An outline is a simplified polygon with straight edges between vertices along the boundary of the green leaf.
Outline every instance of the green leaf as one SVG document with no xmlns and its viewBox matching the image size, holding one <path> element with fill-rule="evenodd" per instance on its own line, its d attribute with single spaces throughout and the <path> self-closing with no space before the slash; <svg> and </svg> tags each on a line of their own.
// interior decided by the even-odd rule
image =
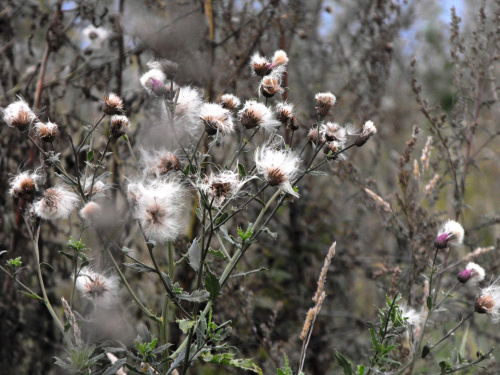
<svg viewBox="0 0 500 375">
<path fill-rule="evenodd" d="M 379 349 L 379 344 L 377 340 L 375 332 L 373 328 L 371 328 L 369 329 L 373 346 L 375 352 L 377 352 Z"/>
<path fill-rule="evenodd" d="M 155 268 L 151 267 L 137 263 L 123 263 L 123 265 L 138 272 L 145 272 L 143 273 L 155 272 Z"/>
<path fill-rule="evenodd" d="M 31 298 L 38 299 L 36 300 L 44 301 L 42 300 L 44 299 L 39 296 L 33 293 L 29 293 L 21 291 L 21 293 L 22 293 Z"/>
<path fill-rule="evenodd" d="M 89 162 L 93 159 L 94 155 L 94 151 L 93 150 L 89 150 L 87 153 L 86 161 L 87 160 Z"/>
<path fill-rule="evenodd" d="M 240 163 L 238 163 L 238 171 L 239 175 L 242 180 L 246 177 L 246 172 L 244 166 Z"/>
<path fill-rule="evenodd" d="M 358 365 L 358 375 L 364 375 L 365 369 L 366 368 L 362 365 Z"/>
<path fill-rule="evenodd" d="M 452 370 L 453 368 L 450 362 L 446 361 L 441 361 L 439 364 L 440 367 L 442 372 L 443 373 L 449 370 Z"/>
<path fill-rule="evenodd" d="M 189 263 L 195 272 L 198 272 L 200 264 L 201 258 L 201 249 L 198 243 L 198 240 L 195 238 L 192 243 L 188 251 Z"/>
<path fill-rule="evenodd" d="M 207 270 L 207 271 L 205 279 L 205 286 L 207 290 L 210 294 L 210 299 L 213 301 L 218 297 L 221 287 L 220 283 L 217 277 L 208 269 Z"/>
<path fill-rule="evenodd" d="M 74 259 L 73 255 L 67 253 L 62 251 L 59 251 L 59 253 L 67 258 L 72 261 L 74 261 Z"/>
<path fill-rule="evenodd" d="M 335 350 L 334 356 L 336 361 L 339 366 L 343 368 L 344 375 L 353 375 L 351 363 L 339 352 Z"/>
<path fill-rule="evenodd" d="M 219 250 L 215 250 L 210 248 L 208 252 L 208 254 L 215 256 L 216 258 L 220 260 L 224 260 L 228 258 L 223 254 L 223 252 Z"/>
<path fill-rule="evenodd" d="M 209 292 L 205 290 L 199 290 L 195 291 L 190 294 L 185 293 L 179 294 L 176 296 L 180 299 L 185 300 L 191 302 L 204 302 L 208 300 L 210 296 Z"/>
<path fill-rule="evenodd" d="M 185 335 L 186 334 L 187 334 L 191 328 L 195 325 L 195 321 L 188 319 L 180 319 L 175 321 L 179 324 L 179 327 Z"/>
<path fill-rule="evenodd" d="M 225 212 L 215 220 L 214 225 L 217 226 L 221 223 L 225 221 L 228 217 L 230 215 L 226 212 Z"/>
<path fill-rule="evenodd" d="M 260 375 L 263 375 L 262 369 L 255 364 L 252 359 L 235 359 L 234 354 L 230 353 L 224 353 L 213 355 L 207 352 L 202 354 L 202 357 L 205 362 L 235 367 L 241 369 L 254 372 Z"/>
<path fill-rule="evenodd" d="M 429 311 L 431 310 L 433 305 L 432 300 L 432 299 L 429 295 L 426 300 L 426 304 Z"/>
<path fill-rule="evenodd" d="M 7 265 L 11 267 L 21 267 L 22 265 L 21 257 L 19 256 L 14 259 L 10 259 L 7 261 Z"/>
<path fill-rule="evenodd" d="M 288 358 L 286 354 L 284 354 L 285 363 L 285 367 L 283 368 L 278 369 L 278 375 L 293 375 L 292 369 L 290 367 Z"/>
<path fill-rule="evenodd" d="M 116 374 L 118 370 L 120 370 L 122 366 L 126 363 L 126 358 L 120 358 L 122 359 L 118 359 L 114 364 L 110 365 L 102 375 L 111 375 Z"/>
</svg>

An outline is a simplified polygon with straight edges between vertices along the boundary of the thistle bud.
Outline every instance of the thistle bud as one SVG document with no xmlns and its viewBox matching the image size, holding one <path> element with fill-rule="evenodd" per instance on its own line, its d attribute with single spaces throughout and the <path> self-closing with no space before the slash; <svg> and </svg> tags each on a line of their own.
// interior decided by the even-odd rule
<svg viewBox="0 0 500 375">
<path fill-rule="evenodd" d="M 457 276 L 458 281 L 462 283 L 470 282 L 472 285 L 476 285 L 480 282 L 485 279 L 485 272 L 483 268 L 475 263 L 471 262 L 467 264 L 466 269 L 460 272 Z"/>
<path fill-rule="evenodd" d="M 165 86 L 166 78 L 167 78 L 164 72 L 159 69 L 152 69 L 146 73 L 141 77 L 140 81 L 143 86 L 147 92 L 151 95 L 158 96 L 165 96 L 169 93 L 169 89 Z"/>
<path fill-rule="evenodd" d="M 300 127 L 298 122 L 295 116 L 290 116 L 286 124 L 286 128 L 291 130 L 293 131 L 297 131 L 299 128 Z"/>
<path fill-rule="evenodd" d="M 293 104 L 287 103 L 288 102 L 284 102 L 282 103 L 278 103 L 276 106 L 276 116 L 279 121 L 283 124 L 287 124 L 289 120 L 293 115 Z"/>
<path fill-rule="evenodd" d="M 375 126 L 372 121 L 368 121 L 364 124 L 362 134 L 357 137 L 354 142 L 354 143 L 357 147 L 361 147 L 362 146 L 367 142 L 370 137 L 377 133 L 377 130 Z"/>
<path fill-rule="evenodd" d="M 319 132 L 317 127 L 312 127 L 309 131 L 307 137 L 307 139 L 310 143 L 315 144 L 319 141 L 318 140 Z"/>
<path fill-rule="evenodd" d="M 441 228 L 438 233 L 438 235 L 435 240 L 435 246 L 439 249 L 445 248 L 454 245 L 458 245 L 463 242 L 464 234 L 464 230 L 462 226 L 456 221 L 448 220 Z"/>
<path fill-rule="evenodd" d="M 123 112 L 123 104 L 122 100 L 117 94 L 113 93 L 109 93 L 109 94 L 104 96 L 104 101 L 102 109 L 103 113 L 107 115 L 115 115 L 122 114 Z"/>
</svg>

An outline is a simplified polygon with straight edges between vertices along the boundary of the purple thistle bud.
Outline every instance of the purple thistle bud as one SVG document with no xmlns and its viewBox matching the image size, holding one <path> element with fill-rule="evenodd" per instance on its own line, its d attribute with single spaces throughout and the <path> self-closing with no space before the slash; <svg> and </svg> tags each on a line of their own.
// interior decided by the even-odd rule
<svg viewBox="0 0 500 375">
<path fill-rule="evenodd" d="M 450 237 L 448 233 L 443 233 L 436 238 L 434 242 L 436 247 L 440 249 L 446 248 L 448 246 L 448 242 L 449 238 Z"/>
<path fill-rule="evenodd" d="M 457 276 L 458 281 L 461 283 L 466 283 L 472 276 L 472 270 L 468 269 L 464 269 L 466 270 L 461 271 Z"/>
</svg>

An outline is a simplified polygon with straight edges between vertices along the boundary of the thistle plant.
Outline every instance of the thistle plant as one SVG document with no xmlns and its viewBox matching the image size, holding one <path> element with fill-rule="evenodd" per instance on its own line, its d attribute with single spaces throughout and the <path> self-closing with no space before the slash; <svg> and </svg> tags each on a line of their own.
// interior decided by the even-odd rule
<svg viewBox="0 0 500 375">
<path fill-rule="evenodd" d="M 263 371 L 250 359 L 238 359 L 227 342 L 230 332 L 230 321 L 216 322 L 213 314 L 228 282 L 252 245 L 271 233 L 267 227 L 280 207 L 300 198 L 300 181 L 307 175 L 343 158 L 347 150 L 354 146 L 361 147 L 377 130 L 371 121 L 358 131 L 325 120 L 335 101 L 333 94 L 317 94 L 318 119 L 311 127 L 319 133 L 314 143 L 303 137 L 287 137 L 286 128 L 301 133 L 291 103 L 276 100 L 283 92 L 282 77 L 289 61 L 285 51 L 279 50 L 271 60 L 255 56 L 251 64 L 254 73 L 263 77 L 259 87 L 260 98 L 246 100 L 241 110 L 237 108 L 242 101 L 232 94 L 223 95 L 219 103 L 204 102 L 197 88 L 175 84 L 177 65 L 169 61 L 152 61 L 140 81 L 160 115 L 163 133 L 177 141 L 176 149 L 150 149 L 134 150 L 134 118 L 127 117 L 127 107 L 116 93 L 104 93 L 100 116 L 75 145 L 71 135 L 67 141 L 72 152 L 74 171 L 69 168 L 51 142 L 60 135 L 55 124 L 38 122 L 31 127 L 30 110 L 22 99 L 12 105 L 26 113 L 26 126 L 16 126 L 39 151 L 43 162 L 36 172 L 24 171 L 12 179 L 10 194 L 29 201 L 22 214 L 33 246 L 41 296 L 25 286 L 15 269 L 22 261 L 11 261 L 3 271 L 17 282 L 22 291 L 44 302 L 58 326 L 67 346 L 68 356 L 55 362 L 72 373 L 110 373 L 114 371 L 158 374 L 187 373 L 193 364 L 200 361 L 236 367 L 258 373 Z M 40 234 L 45 232 L 48 222 L 57 223 L 67 220 L 78 209 L 79 225 L 68 223 L 70 252 L 60 252 L 71 264 L 70 294 L 63 297 L 64 318 L 57 313 L 59 309 L 46 291 L 39 253 Z M 106 338 L 90 341 L 87 319 L 116 308 L 127 299 L 122 290 L 128 291 L 128 300 L 134 302 L 144 321 L 144 326 L 134 349 L 118 343 L 105 347 Z M 124 143 L 136 169 L 126 176 L 126 199 L 112 198 L 109 189 L 109 161 L 117 145 Z M 131 278 L 130 272 L 153 274 L 162 287 L 162 294 L 147 298 L 138 295 Z M 148 253 L 148 259 L 138 258 L 127 246 L 119 244 L 124 227 L 136 232 Z M 189 212 L 195 212 L 198 227 L 187 249 L 180 248 L 178 239 L 187 233 Z M 86 238 L 98 238 L 97 246 L 107 257 L 92 258 L 88 247 L 81 241 Z M 103 216 L 111 204 L 121 212 L 118 222 L 106 223 Z M 191 267 L 192 280 L 182 285 L 178 282 L 178 267 Z M 175 346 L 170 340 L 173 324 L 185 334 L 183 340 Z M 319 283 L 323 289 L 327 269 L 335 248 L 333 247 Z M 12 126 L 12 109 L 5 109 L 5 121 Z M 325 297 L 325 292 L 318 291 L 316 313 Z M 50 185 L 41 183 L 41 170 L 49 176 Z M 221 148 L 233 148 L 233 154 L 220 153 Z M 51 143 L 51 149 L 38 143 L 38 139 Z M 113 360 L 107 365 L 103 360 L 106 356 Z M 241 135 L 240 140 L 234 134 L 236 127 Z M 252 132 L 249 138 L 245 138 L 246 129 Z M 53 177 L 61 181 L 56 185 L 52 184 Z M 107 123 L 109 127 L 105 132 L 100 131 Z M 104 132 L 106 138 L 98 140 Z M 273 107 L 268 100 L 276 101 Z"/>
</svg>

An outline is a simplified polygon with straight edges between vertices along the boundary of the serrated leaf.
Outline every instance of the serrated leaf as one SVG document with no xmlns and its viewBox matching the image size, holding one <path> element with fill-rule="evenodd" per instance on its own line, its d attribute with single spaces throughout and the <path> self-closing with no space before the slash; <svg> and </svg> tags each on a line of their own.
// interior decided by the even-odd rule
<svg viewBox="0 0 500 375">
<path fill-rule="evenodd" d="M 188 319 L 179 319 L 175 321 L 178 323 L 179 327 L 184 334 L 187 334 L 191 328 L 195 325 L 195 321 Z"/>
<path fill-rule="evenodd" d="M 205 278 L 205 286 L 207 290 L 210 294 L 210 299 L 213 301 L 218 297 L 221 287 L 218 279 L 208 268 L 207 271 Z"/>
<path fill-rule="evenodd" d="M 183 349 L 176 359 L 173 362 L 171 366 L 166 375 L 170 375 L 183 361 L 185 357 L 185 349 Z"/>
<path fill-rule="evenodd" d="M 239 245 L 234 239 L 228 232 L 227 228 L 225 226 L 221 226 L 220 229 L 220 231 L 223 237 L 230 243 L 234 245 Z"/>
<path fill-rule="evenodd" d="M 222 251 L 218 250 L 215 250 L 210 248 L 208 252 L 210 254 L 221 260 L 223 260 L 227 259 L 227 258 Z"/>
<path fill-rule="evenodd" d="M 262 231 L 268 235 L 268 237 L 272 239 L 272 240 L 276 240 L 278 235 L 278 233 L 276 232 L 271 232 L 269 228 L 263 226 Z"/>
<path fill-rule="evenodd" d="M 225 353 L 217 354 L 213 355 L 207 352 L 202 354 L 203 360 L 208 363 L 220 364 L 221 365 L 230 366 L 249 371 L 262 375 L 263 374 L 262 369 L 255 364 L 252 359 L 235 359 L 234 354 L 230 353 Z"/>
<path fill-rule="evenodd" d="M 200 264 L 201 258 L 201 249 L 198 243 L 198 240 L 195 238 L 192 243 L 188 251 L 188 258 L 190 266 L 192 267 L 195 272 L 198 272 Z"/>
<path fill-rule="evenodd" d="M 353 374 L 352 370 L 352 366 L 350 362 L 339 352 L 335 350 L 334 355 L 335 359 L 338 365 L 343 368 L 344 375 L 351 375 Z"/>
<path fill-rule="evenodd" d="M 114 363 L 107 368 L 105 372 L 102 373 L 102 375 L 112 375 L 117 373 L 117 371 L 121 369 L 126 362 L 126 358 L 122 358 L 120 359 L 119 359 Z"/>
<path fill-rule="evenodd" d="M 155 268 L 151 267 L 137 263 L 123 263 L 123 265 L 138 272 L 145 272 L 143 273 L 155 272 Z"/>
<path fill-rule="evenodd" d="M 209 292 L 205 290 L 199 290 L 195 291 L 190 294 L 184 293 L 176 295 L 179 299 L 184 300 L 191 302 L 198 302 L 196 303 L 204 302 L 208 300 L 210 296 Z"/>
</svg>

